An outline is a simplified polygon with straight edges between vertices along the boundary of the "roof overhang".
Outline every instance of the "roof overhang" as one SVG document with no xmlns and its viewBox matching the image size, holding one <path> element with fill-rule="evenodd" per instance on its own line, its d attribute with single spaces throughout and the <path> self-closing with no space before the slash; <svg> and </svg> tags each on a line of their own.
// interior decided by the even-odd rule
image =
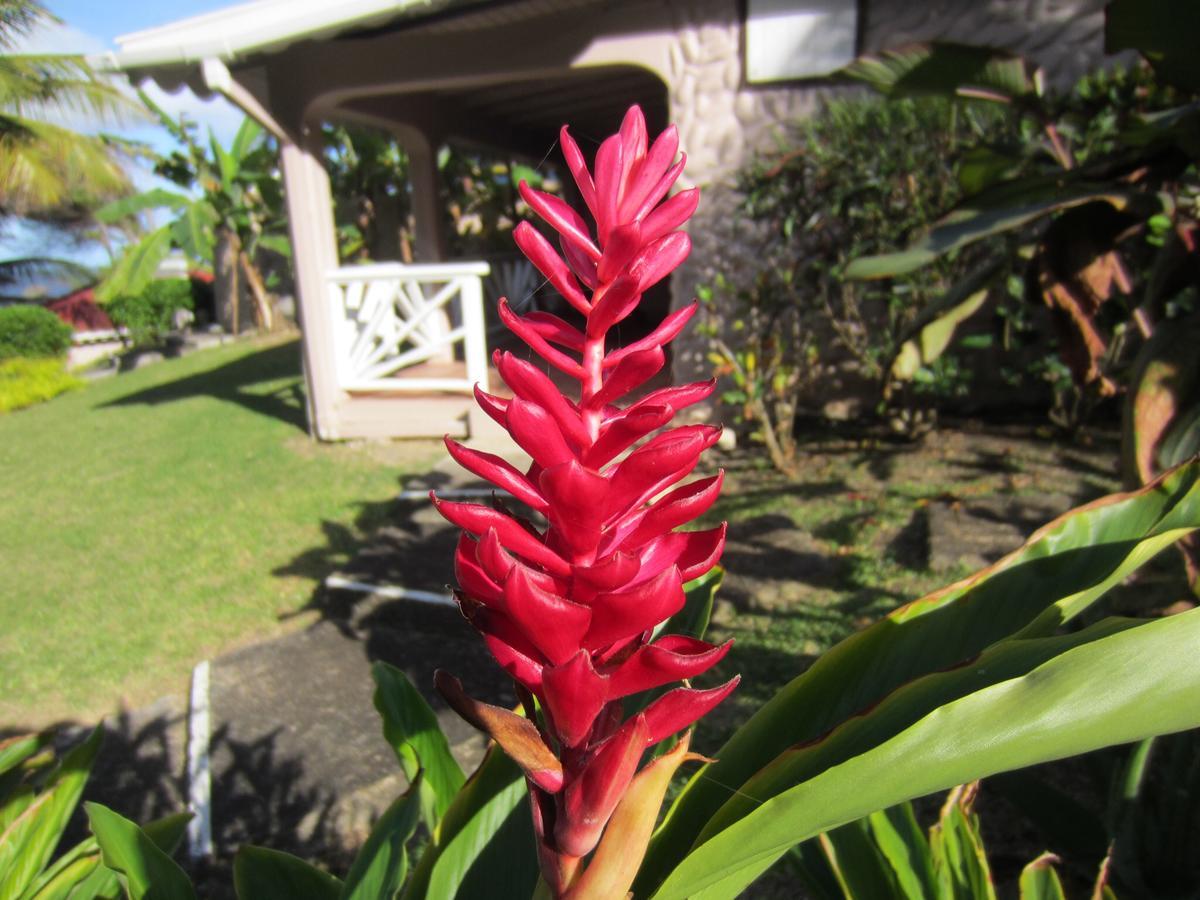
<svg viewBox="0 0 1200 900">
<path fill-rule="evenodd" d="M 281 51 L 298 42 L 330 38 L 348 31 L 380 27 L 405 18 L 423 18 L 454 6 L 462 6 L 466 0 L 344 0 L 335 4 L 325 0 L 255 0 L 209 13 L 117 37 L 118 49 L 93 58 L 96 63 L 107 69 L 150 75 L 156 70 L 194 66 L 206 59 L 218 59 L 226 63 L 240 62 L 261 54 Z"/>
</svg>

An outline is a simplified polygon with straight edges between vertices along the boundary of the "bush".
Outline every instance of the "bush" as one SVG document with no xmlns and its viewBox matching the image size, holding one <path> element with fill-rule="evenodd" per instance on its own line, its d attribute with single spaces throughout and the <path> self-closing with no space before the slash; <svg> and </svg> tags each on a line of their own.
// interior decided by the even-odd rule
<svg viewBox="0 0 1200 900">
<path fill-rule="evenodd" d="M 192 311 L 194 307 L 191 283 L 185 279 L 166 279 L 153 281 L 139 294 L 120 296 L 112 300 L 106 308 L 115 325 L 128 329 L 130 340 L 134 346 L 153 346 L 161 343 L 167 334 L 175 329 L 175 315 L 178 310 Z"/>
<path fill-rule="evenodd" d="M 63 356 L 70 345 L 72 332 L 70 327 L 51 312 L 38 306 L 28 305 L 17 305 L 0 308 L 0 360 L 22 357 L 38 358 Z"/>
<path fill-rule="evenodd" d="M 893 249 L 935 214 L 953 205 L 963 193 L 957 174 L 963 149 L 982 139 L 1001 140 L 1013 131 L 1013 119 L 1006 111 L 935 99 L 889 101 L 858 96 L 833 100 L 810 119 L 796 124 L 784 146 L 741 171 L 737 184 L 744 197 L 742 211 L 758 233 L 760 266 L 753 284 L 718 283 L 699 293 L 710 302 L 708 325 L 717 373 L 731 377 L 732 387 L 723 397 L 768 445 L 775 464 L 786 471 L 793 465 L 792 420 L 807 401 L 833 399 L 834 384 L 849 384 L 843 395 L 883 394 L 889 362 L 919 312 L 979 264 L 987 248 L 976 247 L 889 283 L 843 281 L 841 272 L 857 256 Z M 922 387 L 941 395 L 962 393 L 964 369 L 943 367 Z"/>
<path fill-rule="evenodd" d="M 84 382 L 66 372 L 63 360 L 52 358 L 13 358 L 0 361 L 0 413 L 16 410 L 43 402 L 65 392 L 81 387 Z"/>
</svg>

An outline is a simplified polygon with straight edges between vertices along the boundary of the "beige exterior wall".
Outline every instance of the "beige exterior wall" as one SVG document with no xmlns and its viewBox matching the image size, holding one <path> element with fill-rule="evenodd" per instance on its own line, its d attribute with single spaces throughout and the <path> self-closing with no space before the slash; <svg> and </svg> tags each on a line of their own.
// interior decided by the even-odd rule
<svg viewBox="0 0 1200 900">
<path fill-rule="evenodd" d="M 741 4 L 731 0 L 673 0 L 674 30 L 664 77 L 670 88 L 671 117 L 681 129 L 681 146 L 690 154 L 686 178 L 705 189 L 700 209 L 688 227 L 695 246 L 691 258 L 672 276 L 673 307 L 691 303 L 698 285 L 711 284 L 719 272 L 734 285 L 749 283 L 755 272 L 757 255 L 754 234 L 738 213 L 739 198 L 734 187 L 736 172 L 760 152 L 770 152 L 789 123 L 813 113 L 830 88 L 800 81 L 778 86 L 749 86 L 744 81 L 740 50 L 744 46 Z M 1033 58 L 1046 69 L 1050 85 L 1064 88 L 1102 60 L 1104 0 L 933 0 L 869 0 L 861 14 L 862 50 L 871 52 L 916 41 L 942 40 L 992 44 L 1007 47 Z M 703 342 L 692 330 L 674 342 L 674 373 L 676 380 L 695 380 L 711 376 Z"/>
</svg>

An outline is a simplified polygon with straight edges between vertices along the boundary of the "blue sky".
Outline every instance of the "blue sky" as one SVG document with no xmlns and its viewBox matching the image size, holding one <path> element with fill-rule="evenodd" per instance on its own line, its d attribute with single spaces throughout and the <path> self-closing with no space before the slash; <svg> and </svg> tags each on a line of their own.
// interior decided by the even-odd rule
<svg viewBox="0 0 1200 900">
<path fill-rule="evenodd" d="M 44 0 L 46 7 L 62 20 L 62 24 L 46 28 L 33 35 L 17 49 L 29 52 L 50 52 L 96 54 L 117 48 L 115 37 L 234 5 L 232 0 Z M 153 85 L 147 85 L 147 91 L 155 102 L 173 114 L 185 113 L 204 128 L 211 128 L 221 142 L 227 144 L 241 122 L 242 114 L 222 99 L 201 101 L 185 89 L 177 94 L 166 94 Z M 30 255 L 65 255 L 92 264 L 98 264 L 107 259 L 98 248 L 54 248 L 45 246 L 45 234 L 36 230 L 13 228 L 0 236 L 0 259 Z M 142 124 L 120 128 L 108 126 L 106 130 L 146 142 L 160 152 L 168 150 L 174 145 L 169 136 L 157 126 Z M 147 172 L 136 176 L 138 184 L 148 184 L 154 180 Z M 71 122 L 74 128 L 83 124 Z"/>
</svg>

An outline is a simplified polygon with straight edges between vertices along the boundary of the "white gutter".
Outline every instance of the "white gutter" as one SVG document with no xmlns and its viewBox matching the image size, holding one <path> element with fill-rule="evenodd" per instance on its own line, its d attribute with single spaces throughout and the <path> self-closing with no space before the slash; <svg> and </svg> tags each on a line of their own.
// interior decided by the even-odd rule
<svg viewBox="0 0 1200 900">
<path fill-rule="evenodd" d="M 325 0 L 257 0 L 161 26 L 116 37 L 120 49 L 94 57 L 96 63 L 103 68 L 119 70 L 191 65 L 210 58 L 231 61 L 258 52 L 283 48 L 298 41 L 328 37 L 348 29 L 382 24 L 399 14 L 420 7 L 434 8 L 448 5 L 449 0 L 347 0 L 333 4 Z"/>
</svg>

